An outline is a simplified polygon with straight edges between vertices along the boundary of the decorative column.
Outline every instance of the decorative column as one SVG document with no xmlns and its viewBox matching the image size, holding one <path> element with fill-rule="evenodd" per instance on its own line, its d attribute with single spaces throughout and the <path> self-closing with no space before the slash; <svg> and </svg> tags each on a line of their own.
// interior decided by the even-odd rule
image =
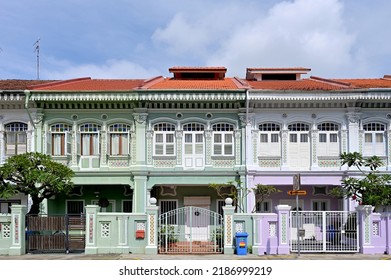
<svg viewBox="0 0 391 280">
<path fill-rule="evenodd" d="M 211 166 L 212 164 L 211 156 L 212 154 L 212 139 L 213 131 L 211 130 L 204 130 L 205 142 L 206 161 L 206 166 Z"/>
<path fill-rule="evenodd" d="M 107 147 L 107 140 L 108 142 L 107 135 L 107 129 L 106 122 L 104 122 L 101 129 L 100 133 L 101 137 L 100 138 L 101 144 L 100 163 L 100 167 L 105 167 L 103 168 L 108 169 L 107 154 L 108 154 Z"/>
<path fill-rule="evenodd" d="M 291 206 L 285 205 L 277 205 L 275 208 L 277 212 L 278 220 L 277 219 L 278 225 L 278 237 L 277 254 L 289 254 L 290 252 L 290 246 L 289 242 L 290 238 L 289 223 L 289 215 L 291 208 Z"/>
<path fill-rule="evenodd" d="M 12 238 L 11 246 L 9 249 L 9 255 L 21 255 L 25 254 L 26 250 L 25 245 L 26 247 L 25 240 L 26 240 L 25 233 L 25 219 L 27 211 L 27 207 L 23 205 L 11 205 L 11 240 Z"/>
<path fill-rule="evenodd" d="M 362 152 L 360 148 L 359 139 L 360 135 L 359 130 L 359 125 L 361 113 L 358 112 L 359 108 L 348 108 L 349 112 L 346 115 L 348 122 L 348 142 L 349 152 Z"/>
<path fill-rule="evenodd" d="M 311 170 L 317 170 L 319 166 L 318 165 L 317 149 L 318 133 L 319 133 L 318 129 L 315 129 L 315 128 L 311 130 L 311 151 L 312 155 L 311 166 Z"/>
<path fill-rule="evenodd" d="M 255 192 L 251 190 L 254 186 L 255 188 L 254 181 L 254 175 L 252 174 L 248 174 L 247 172 L 246 181 L 247 179 L 246 185 L 248 192 L 249 190 L 247 197 L 247 209 L 246 213 L 253 213 L 256 207 L 256 199 Z"/>
<path fill-rule="evenodd" d="M 374 207 L 370 205 L 360 205 L 356 207 L 356 209 L 358 213 L 358 231 L 359 241 L 360 253 L 366 254 L 370 254 L 373 253 L 374 247 L 372 243 L 372 231 L 373 227 L 372 216 Z"/>
<path fill-rule="evenodd" d="M 27 152 L 31 152 L 33 151 L 42 153 L 45 149 L 43 148 L 46 143 L 47 142 L 43 142 L 43 135 L 44 131 L 43 130 L 43 126 L 44 114 L 41 112 L 37 112 L 35 116 L 34 123 L 35 129 L 31 126 L 32 130 L 27 132 Z"/>
<path fill-rule="evenodd" d="M 147 222 L 147 245 L 145 249 L 145 254 L 150 255 L 156 255 L 158 252 L 158 214 L 159 208 L 156 204 L 157 200 L 153 197 L 149 199 L 149 201 L 150 206 L 146 206 Z"/>
<path fill-rule="evenodd" d="M 243 141 L 242 143 L 241 139 L 242 141 L 242 131 L 240 130 L 235 130 L 234 133 L 234 140 L 235 145 L 234 149 L 235 153 L 235 165 L 238 166 L 242 164 L 241 161 L 242 157 L 242 153 L 241 149 Z"/>
<path fill-rule="evenodd" d="M 179 130 L 175 131 L 176 142 L 177 154 L 177 165 L 180 166 L 182 165 L 182 150 L 183 144 L 182 146 L 183 136 L 183 130 Z"/>
<path fill-rule="evenodd" d="M 289 130 L 285 129 L 284 128 L 281 132 L 282 142 L 282 147 L 281 145 L 282 153 L 282 167 L 281 165 L 282 170 L 286 170 L 289 169 L 288 165 L 287 150 L 288 142 L 288 138 Z"/>
<path fill-rule="evenodd" d="M 97 233 L 97 213 L 99 212 L 99 208 L 101 208 L 97 205 L 87 205 L 86 207 L 85 205 L 86 213 L 86 224 L 85 243 L 86 245 L 85 250 L 85 254 L 98 254 Z"/>
<path fill-rule="evenodd" d="M 146 174 L 144 177 L 140 172 L 139 175 L 134 176 L 133 200 L 133 211 L 136 213 L 145 213 L 147 200 L 147 178 Z"/>
<path fill-rule="evenodd" d="M 71 156 L 71 168 L 75 170 L 78 166 L 78 148 L 79 150 L 78 143 L 78 139 L 77 139 L 80 135 L 78 131 L 78 127 L 76 122 L 73 122 L 72 130 L 71 135 L 72 139 Z"/>
<path fill-rule="evenodd" d="M 232 204 L 233 200 L 230 198 L 225 199 L 226 206 L 222 206 L 224 218 L 224 254 L 233 255 L 234 253 L 234 214 L 235 208 Z"/>
<path fill-rule="evenodd" d="M 146 138 L 147 150 L 146 148 L 147 154 L 147 165 L 152 165 L 153 163 L 153 139 L 154 131 L 152 130 L 147 130 L 146 133 Z M 133 138 L 136 135 L 132 135 Z"/>
<path fill-rule="evenodd" d="M 258 153 L 259 137 L 259 130 L 252 130 L 251 133 L 251 143 L 253 154 L 252 152 L 252 157 L 248 159 L 248 164 L 251 166 L 255 166 L 259 167 Z M 249 146 L 251 145 L 249 144 L 245 144 Z"/>
<path fill-rule="evenodd" d="M 146 141 L 145 137 L 146 133 L 146 122 L 148 114 L 146 113 L 134 113 L 133 116 L 135 123 L 135 127 L 136 131 L 135 135 L 136 139 L 136 166 L 145 166 L 146 164 Z"/>
</svg>

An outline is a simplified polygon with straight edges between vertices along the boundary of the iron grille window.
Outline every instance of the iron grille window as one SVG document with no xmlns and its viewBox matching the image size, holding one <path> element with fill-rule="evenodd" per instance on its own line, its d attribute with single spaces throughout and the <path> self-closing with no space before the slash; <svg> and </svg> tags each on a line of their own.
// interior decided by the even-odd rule
<svg viewBox="0 0 391 280">
<path fill-rule="evenodd" d="M 84 211 L 84 201 L 78 200 L 68 200 L 67 203 L 67 214 L 78 214 L 78 215 L 83 213 Z"/>
<path fill-rule="evenodd" d="M 122 212 L 127 213 L 132 213 L 132 200 L 124 200 L 122 203 Z"/>
<path fill-rule="evenodd" d="M 177 217 L 174 211 L 173 210 L 177 209 L 177 201 L 175 200 L 161 200 L 160 203 L 160 208 L 161 214 L 163 218 L 163 222 L 167 224 L 177 224 Z"/>
</svg>

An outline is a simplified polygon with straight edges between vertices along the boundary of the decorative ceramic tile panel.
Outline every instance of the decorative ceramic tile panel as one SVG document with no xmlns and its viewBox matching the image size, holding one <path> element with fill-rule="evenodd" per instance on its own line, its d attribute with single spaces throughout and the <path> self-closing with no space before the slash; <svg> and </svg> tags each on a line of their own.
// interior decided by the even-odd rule
<svg viewBox="0 0 391 280">
<path fill-rule="evenodd" d="M 272 237 L 276 237 L 277 235 L 277 223 L 275 222 L 269 222 L 269 236 Z"/>
<path fill-rule="evenodd" d="M 379 222 L 373 222 L 372 229 L 372 234 L 375 236 L 379 236 L 380 234 L 380 227 Z"/>
<path fill-rule="evenodd" d="M 241 232 L 245 232 L 245 225 L 244 221 L 239 221 L 241 222 L 235 222 L 235 231 L 236 233 Z"/>
<path fill-rule="evenodd" d="M 2 238 L 11 238 L 11 227 L 9 223 L 2 223 L 1 225 L 0 223 L 1 229 Z"/>
<path fill-rule="evenodd" d="M 106 238 L 110 237 L 110 223 L 108 222 L 103 222 L 100 224 L 101 232 L 101 236 L 102 238 Z"/>
<path fill-rule="evenodd" d="M 146 228 L 146 223 L 144 222 L 136 222 L 136 230 L 144 230 L 145 232 Z"/>
</svg>

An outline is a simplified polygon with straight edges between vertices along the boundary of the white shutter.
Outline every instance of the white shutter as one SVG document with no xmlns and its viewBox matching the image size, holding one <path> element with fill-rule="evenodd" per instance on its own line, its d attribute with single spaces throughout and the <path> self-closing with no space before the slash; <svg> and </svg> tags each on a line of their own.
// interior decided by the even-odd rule
<svg viewBox="0 0 391 280">
<path fill-rule="evenodd" d="M 48 131 L 50 132 L 47 132 L 46 137 L 46 154 L 53 155 L 52 148 L 52 132 Z"/>
</svg>

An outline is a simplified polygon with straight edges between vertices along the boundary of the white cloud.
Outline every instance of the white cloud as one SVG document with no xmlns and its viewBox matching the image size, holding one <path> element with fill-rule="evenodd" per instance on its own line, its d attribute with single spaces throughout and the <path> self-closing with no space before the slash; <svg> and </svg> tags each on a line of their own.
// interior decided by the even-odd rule
<svg viewBox="0 0 391 280">
<path fill-rule="evenodd" d="M 293 1 L 281 1 L 268 9 L 261 5 L 249 7 L 243 7 L 239 3 L 231 2 L 223 7 L 215 7 L 208 10 L 208 15 L 200 15 L 198 10 L 192 14 L 179 13 L 163 28 L 157 29 L 153 37 L 155 42 L 166 45 L 173 59 L 185 56 L 198 56 L 199 60 L 204 61 L 204 65 L 227 66 L 230 75 L 244 77 L 246 67 L 293 67 L 300 66 L 312 68 L 311 74 L 315 75 L 344 74 L 355 67 L 353 65 L 352 50 L 355 40 L 355 34 L 349 33 L 343 18 L 343 4 L 337 0 L 297 0 Z"/>
<path fill-rule="evenodd" d="M 265 18 L 255 19 L 246 22 L 241 32 L 234 33 L 226 44 L 208 60 L 208 64 L 225 64 L 236 75 L 243 76 L 246 67 L 291 67 L 300 66 L 312 68 L 314 76 L 328 73 L 341 71 L 346 73 L 347 69 L 352 66 L 351 50 L 354 43 L 354 35 L 348 33 L 342 18 L 342 4 L 336 0 L 297 0 L 292 2 L 282 2 L 274 6 Z"/>
</svg>

